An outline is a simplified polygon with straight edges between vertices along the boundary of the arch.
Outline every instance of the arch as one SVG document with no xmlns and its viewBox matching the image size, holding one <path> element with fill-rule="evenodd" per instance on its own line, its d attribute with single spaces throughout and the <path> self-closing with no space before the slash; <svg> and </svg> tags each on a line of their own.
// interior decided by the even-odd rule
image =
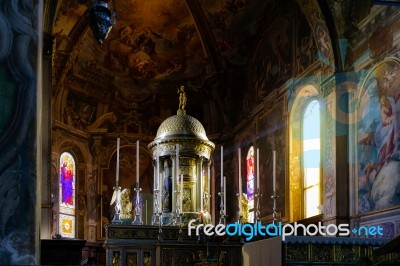
<svg viewBox="0 0 400 266">
<path fill-rule="evenodd" d="M 303 182 L 302 178 L 303 174 L 302 165 L 302 130 L 304 110 L 309 103 L 314 99 L 319 99 L 319 91 L 317 85 L 306 85 L 298 88 L 297 93 L 289 110 L 290 117 L 289 130 L 289 207 L 289 217 L 290 221 L 296 221 L 303 218 L 303 210 L 304 206 L 303 195 Z"/>
</svg>

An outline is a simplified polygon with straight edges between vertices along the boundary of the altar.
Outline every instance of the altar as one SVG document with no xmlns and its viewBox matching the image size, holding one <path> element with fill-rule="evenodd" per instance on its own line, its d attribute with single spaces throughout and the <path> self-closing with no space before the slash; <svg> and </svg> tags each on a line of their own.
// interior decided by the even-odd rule
<svg viewBox="0 0 400 266">
<path fill-rule="evenodd" d="M 171 265 L 239 265 L 242 259 L 241 253 L 242 245 L 239 238 L 226 239 L 224 238 L 209 238 L 204 235 L 196 236 L 194 230 L 189 237 L 187 227 L 167 226 L 162 227 L 149 225 L 139 225 L 110 224 L 106 226 L 106 239 L 104 245 L 106 252 L 106 265 L 142 265 L 146 266 Z"/>
</svg>

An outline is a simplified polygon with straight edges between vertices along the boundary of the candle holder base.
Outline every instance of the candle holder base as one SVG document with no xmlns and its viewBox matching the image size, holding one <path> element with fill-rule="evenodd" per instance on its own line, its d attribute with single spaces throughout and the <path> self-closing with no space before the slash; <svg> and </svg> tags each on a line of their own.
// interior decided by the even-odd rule
<svg viewBox="0 0 400 266">
<path fill-rule="evenodd" d="M 218 194 L 220 197 L 220 215 L 219 224 L 223 224 L 226 225 L 226 217 L 228 217 L 224 214 L 226 213 L 225 204 L 224 191 L 219 192 Z"/>
<path fill-rule="evenodd" d="M 162 226 L 159 227 L 158 238 L 157 239 L 159 243 L 163 243 L 164 242 L 163 237 L 163 233 L 161 227 Z"/>
<path fill-rule="evenodd" d="M 143 223 L 141 219 L 140 214 L 135 214 L 135 217 L 133 223 L 132 221 L 132 225 L 143 225 Z"/>
<path fill-rule="evenodd" d="M 182 219 L 183 213 L 179 211 L 181 210 L 177 207 L 175 211 L 173 222 L 173 225 L 176 226 L 181 226 L 182 224 Z"/>
<path fill-rule="evenodd" d="M 154 215 L 153 213 L 152 222 L 151 224 L 155 226 L 159 226 L 161 222 L 161 219 L 159 214 L 157 213 L 155 213 Z"/>
<path fill-rule="evenodd" d="M 120 217 L 120 213 L 115 213 L 114 216 L 113 220 L 110 222 L 113 224 L 122 224 L 123 222 Z"/>
<path fill-rule="evenodd" d="M 278 224 L 278 220 L 277 216 L 278 217 L 277 209 L 276 205 L 277 201 L 277 199 L 280 197 L 278 196 L 274 193 L 271 197 L 273 200 L 273 224 L 277 225 Z"/>
<path fill-rule="evenodd" d="M 183 237 L 182 222 L 179 227 L 178 238 L 178 243 L 183 243 Z"/>
<path fill-rule="evenodd" d="M 254 222 L 256 223 L 260 222 L 260 199 L 262 195 L 260 192 L 259 188 L 258 191 L 255 195 L 256 201 L 256 205 L 255 218 Z"/>
<path fill-rule="evenodd" d="M 220 215 L 219 224 L 227 225 L 226 224 L 226 217 L 227 216 L 223 215 L 221 217 Z"/>
<path fill-rule="evenodd" d="M 162 225 L 163 213 L 162 212 L 158 213 L 158 214 L 160 218 L 159 229 L 158 237 L 158 241 L 159 243 L 163 243 L 164 242 L 163 237 Z"/>
<path fill-rule="evenodd" d="M 134 188 L 134 189 L 136 193 L 135 215 L 134 222 L 133 220 L 132 225 L 143 225 L 142 219 L 141 216 L 141 207 L 139 206 L 140 204 L 140 194 L 141 188 L 139 187 Z"/>
</svg>

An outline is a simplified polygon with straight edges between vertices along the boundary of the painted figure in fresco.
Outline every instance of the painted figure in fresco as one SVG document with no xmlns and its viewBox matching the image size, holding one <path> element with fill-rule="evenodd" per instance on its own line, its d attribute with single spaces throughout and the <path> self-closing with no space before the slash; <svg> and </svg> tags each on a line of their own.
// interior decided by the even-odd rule
<svg viewBox="0 0 400 266">
<path fill-rule="evenodd" d="M 172 178 L 170 172 L 169 166 L 167 161 L 164 161 L 164 172 L 163 177 L 164 177 L 162 182 L 163 186 L 162 204 L 162 210 L 165 212 L 171 212 L 173 207 L 172 204 Z"/>
<path fill-rule="evenodd" d="M 61 196 L 62 203 L 67 203 L 65 204 L 73 205 L 73 177 L 72 170 L 68 167 L 67 162 L 64 162 L 61 168 L 60 180 L 62 188 L 62 198 Z"/>
<path fill-rule="evenodd" d="M 75 103 L 73 100 L 69 99 L 67 102 L 67 105 L 64 110 L 64 123 L 75 128 L 77 127 L 79 119 L 79 116 L 75 110 Z"/>
<path fill-rule="evenodd" d="M 379 164 L 382 165 L 387 162 L 387 160 L 394 150 L 395 146 L 394 142 L 395 140 L 395 124 L 392 106 L 391 99 L 385 96 L 380 98 L 380 105 L 381 127 L 377 129 L 375 140 L 378 148 L 379 160 Z"/>
<path fill-rule="evenodd" d="M 400 75 L 399 63 L 394 64 L 390 62 L 379 65 L 383 68 L 380 72 L 381 76 L 372 78 L 370 84 L 367 89 L 369 99 L 368 106 L 365 103 L 360 110 L 363 116 L 362 125 L 359 131 L 360 159 L 359 196 L 359 210 L 362 212 L 382 209 L 398 205 L 400 204 L 400 197 L 397 191 L 400 191 L 400 142 L 399 135 L 400 113 L 400 88 L 398 87 Z"/>
<path fill-rule="evenodd" d="M 167 180 L 163 174 L 163 176 L 161 182 L 162 187 L 163 185 L 162 192 L 162 207 L 161 205 L 162 211 L 165 211 L 170 212 L 171 210 L 169 203 L 169 198 L 170 194 L 168 188 L 168 178 Z"/>
<path fill-rule="evenodd" d="M 318 26 L 317 29 L 317 41 L 320 45 L 322 55 L 323 54 L 327 57 L 330 50 L 330 46 L 327 32 L 325 30 L 322 26 Z"/>
</svg>

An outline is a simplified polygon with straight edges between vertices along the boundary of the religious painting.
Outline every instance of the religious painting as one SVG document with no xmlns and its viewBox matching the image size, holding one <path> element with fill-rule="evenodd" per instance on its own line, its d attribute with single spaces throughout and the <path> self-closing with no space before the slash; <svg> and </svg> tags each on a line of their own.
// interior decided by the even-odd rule
<svg viewBox="0 0 400 266">
<path fill-rule="evenodd" d="M 254 174 L 256 165 L 254 161 L 255 157 L 254 156 L 254 148 L 252 145 L 247 152 L 246 161 L 246 194 L 248 201 L 248 206 L 249 214 L 248 218 L 249 222 L 254 222 L 254 205 L 255 193 L 254 186 L 255 178 Z"/>
<path fill-rule="evenodd" d="M 83 101 L 82 96 L 78 96 L 72 93 L 69 93 L 66 106 L 63 111 L 63 120 L 65 124 L 79 130 L 86 131 L 87 127 L 91 125 L 95 121 L 96 115 L 96 104 L 93 100 L 89 101 Z"/>
<path fill-rule="evenodd" d="M 71 238 L 75 237 L 75 210 L 76 206 L 75 197 L 76 175 L 76 167 L 74 159 L 70 153 L 65 152 L 60 155 L 59 188 L 59 213 L 60 211 L 59 220 L 59 232 L 61 236 Z"/>
<path fill-rule="evenodd" d="M 266 16 L 265 8 L 268 4 L 268 8 L 273 9 L 278 6 L 278 0 L 265 2 L 263 1 L 248 1 L 242 0 L 232 1 L 228 0 L 220 1 L 206 0 L 199 2 L 207 18 L 208 25 L 212 30 L 216 40 L 217 49 L 229 63 L 236 65 L 244 65 L 247 61 L 247 53 L 244 51 L 248 50 L 248 43 L 258 33 L 257 28 L 258 24 L 253 21 L 262 21 Z"/>
<path fill-rule="evenodd" d="M 292 73 L 292 48 L 290 44 L 292 43 L 293 27 L 292 19 L 286 16 L 282 16 L 274 20 L 273 24 L 267 29 L 263 35 L 263 39 L 259 43 L 254 54 L 253 64 L 253 82 L 259 97 L 263 97 L 267 95 L 275 88 L 279 87 L 289 78 Z"/>
<path fill-rule="evenodd" d="M 287 153 L 287 143 L 286 139 L 287 131 L 287 122 L 284 114 L 286 111 L 285 104 L 286 100 L 281 99 L 260 119 L 260 131 L 258 132 L 259 140 L 259 150 L 260 190 L 262 195 L 261 200 L 261 218 L 272 215 L 273 213 L 273 201 L 271 197 L 273 194 L 273 187 L 275 187 L 278 198 L 277 199 L 277 213 L 280 213 L 283 218 L 286 213 L 286 205 L 285 201 L 286 185 Z M 274 150 L 276 154 L 275 172 L 276 170 L 276 183 L 273 185 L 273 154 Z"/>
<path fill-rule="evenodd" d="M 159 89 L 158 80 L 169 80 L 172 76 L 175 80 L 178 76 L 184 79 L 205 74 L 204 55 L 200 38 L 188 8 L 184 1 L 170 0 L 161 1 L 153 0 L 144 2 L 132 0 L 112 2 L 111 8 L 118 14 L 117 22 L 112 28 L 103 44 L 98 44 L 91 31 L 87 31 L 77 46 L 79 50 L 74 67 L 74 75 L 93 81 L 104 86 L 114 86 L 120 88 L 118 97 L 130 102 L 144 101 L 153 95 Z M 61 27 L 67 20 L 62 18 L 69 13 L 59 15 L 57 26 Z"/>
<path fill-rule="evenodd" d="M 294 70 L 295 74 L 300 74 L 315 61 L 317 53 L 317 49 L 314 40 L 310 27 L 304 15 L 300 15 L 299 22 L 297 25 L 296 30 L 296 38 L 295 61 L 295 68 Z"/>
<path fill-rule="evenodd" d="M 400 72 L 400 61 L 396 58 L 391 58 L 383 61 L 373 67 L 368 74 L 362 84 L 359 96 L 359 107 L 357 111 L 358 124 L 357 127 L 357 144 L 358 190 L 358 209 L 360 213 L 380 210 L 398 206 L 400 202 L 400 166 Z"/>
</svg>

